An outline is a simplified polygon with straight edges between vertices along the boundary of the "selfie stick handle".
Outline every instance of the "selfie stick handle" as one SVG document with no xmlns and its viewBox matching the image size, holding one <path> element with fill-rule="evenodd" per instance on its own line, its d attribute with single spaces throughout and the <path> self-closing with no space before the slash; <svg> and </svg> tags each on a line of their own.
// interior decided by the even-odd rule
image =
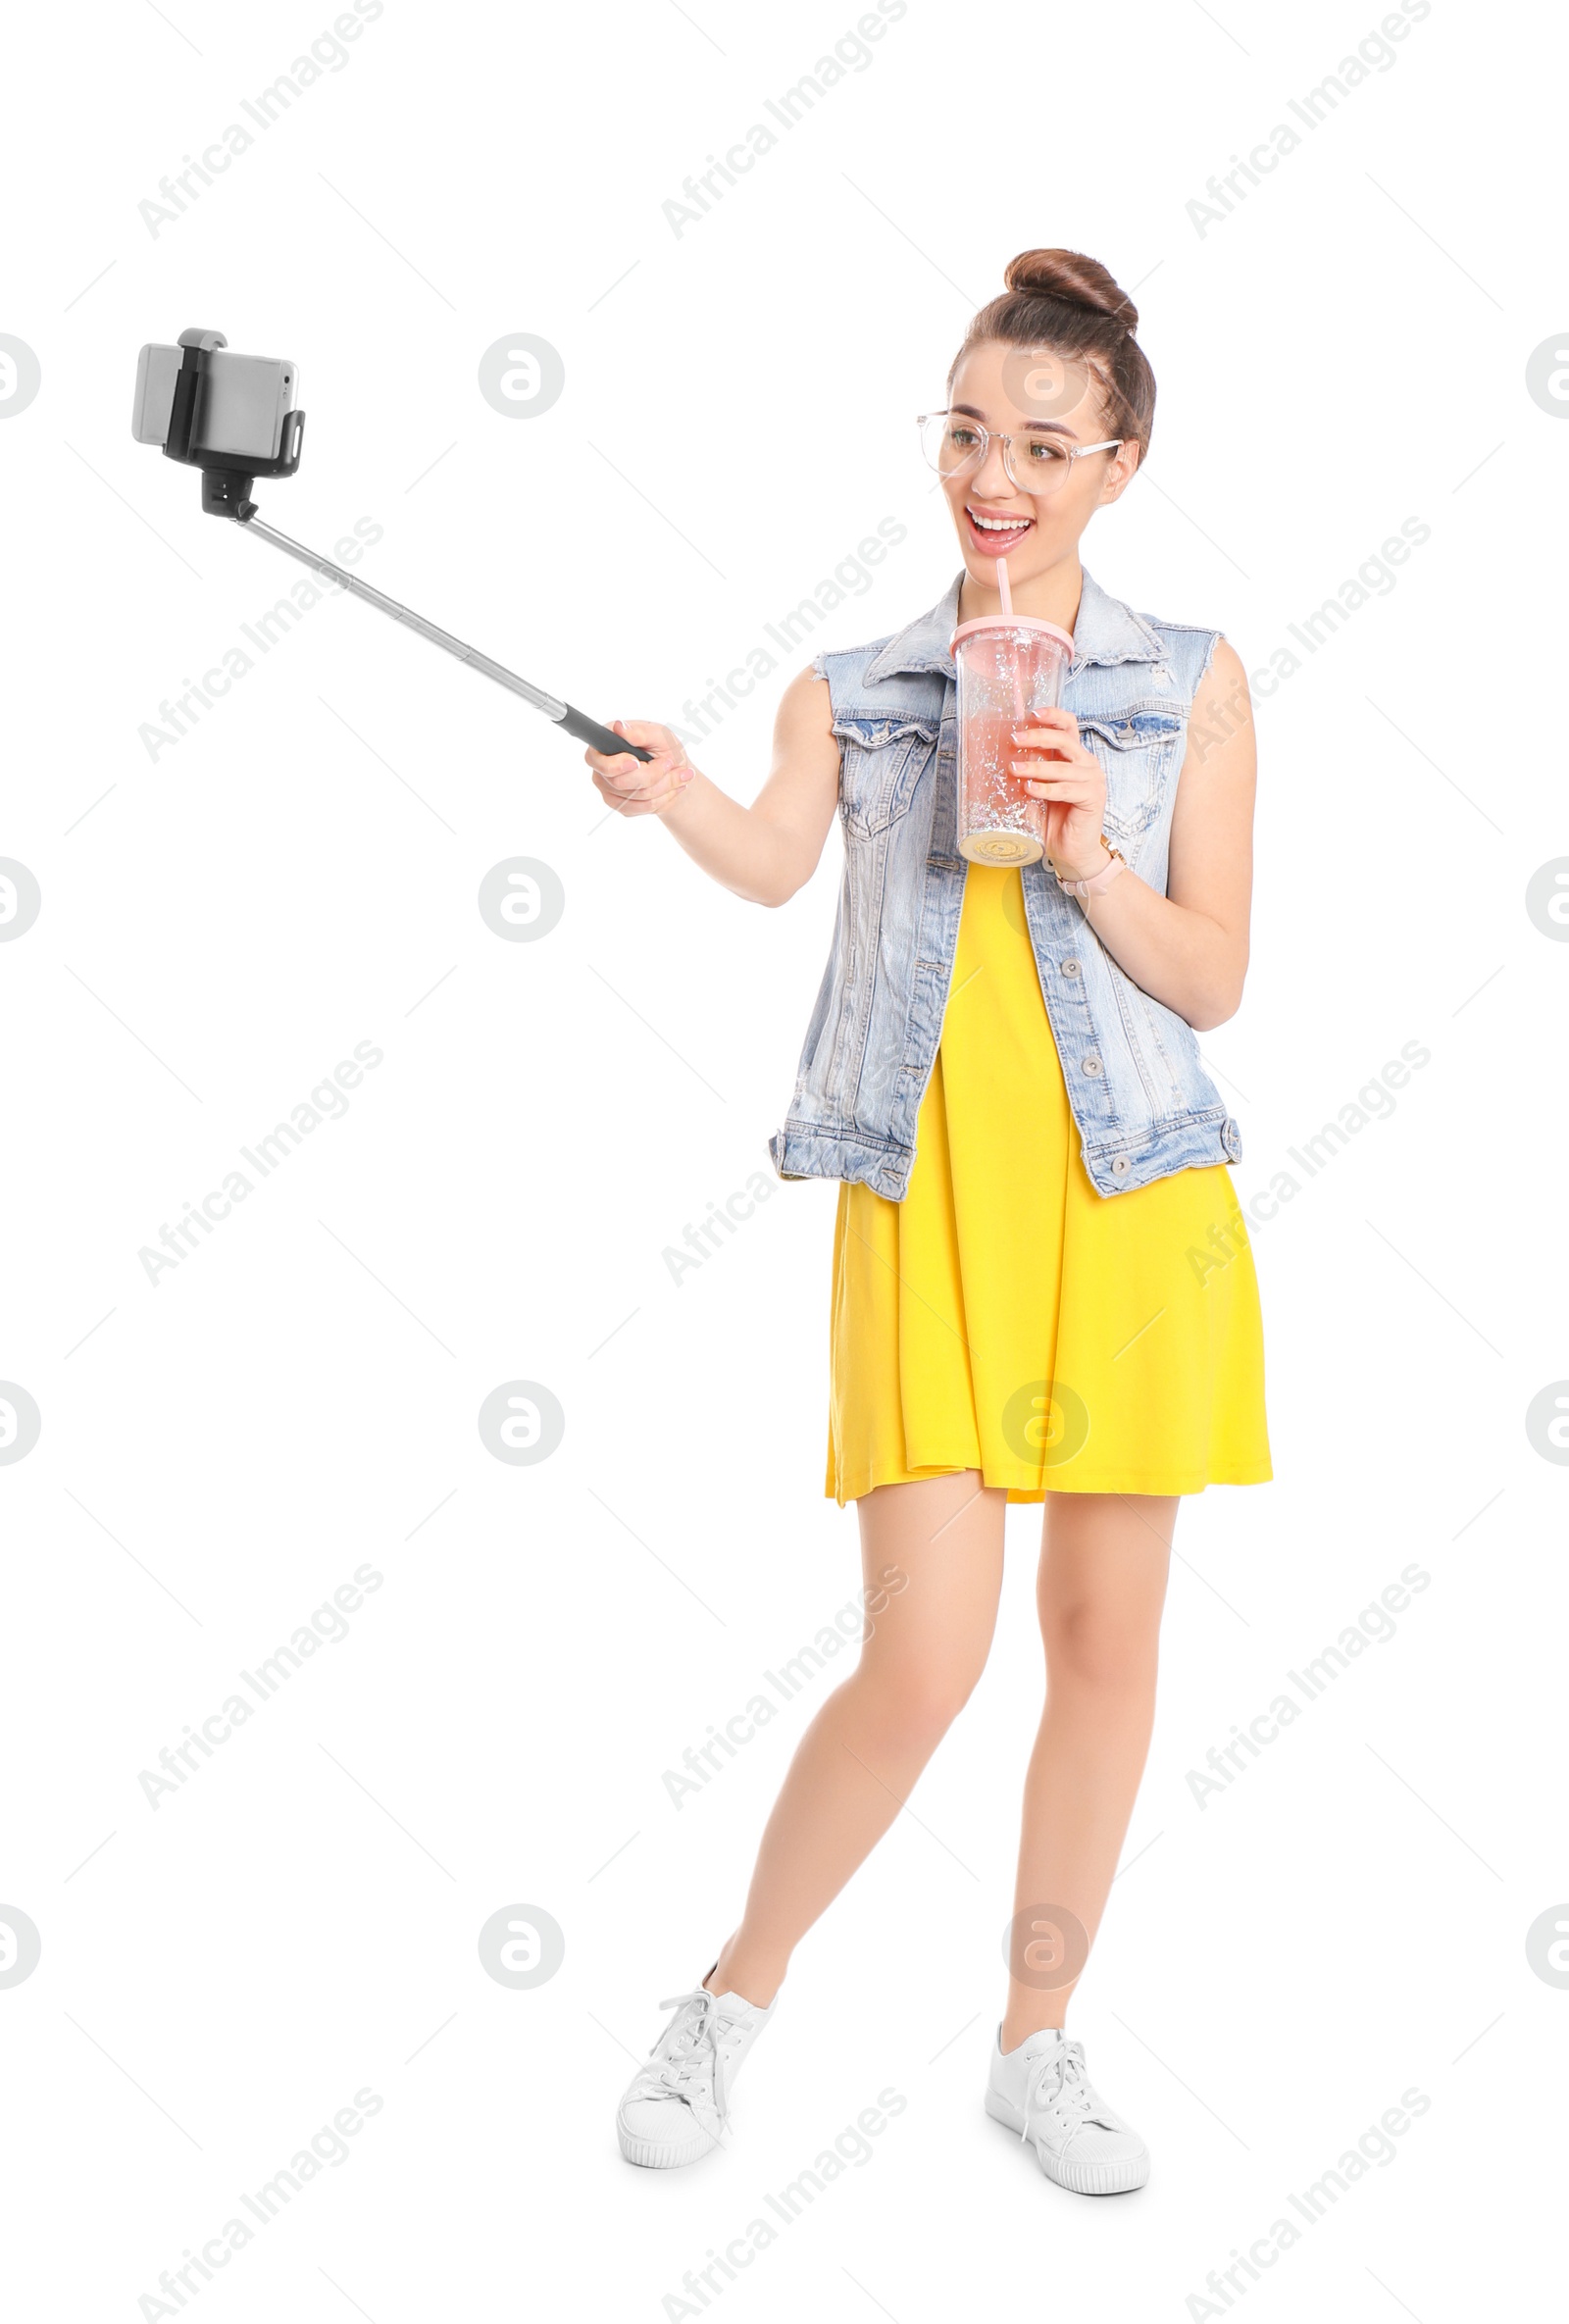
<svg viewBox="0 0 1569 2324">
<path fill-rule="evenodd" d="M 258 536 L 417 632 L 541 711 L 573 737 L 605 754 L 627 753 L 646 762 L 653 754 L 618 735 L 567 702 L 534 685 L 352 574 L 268 525 L 254 514 L 246 518 L 241 512 L 248 503 L 242 500 L 234 511 L 243 531 Z"/>
</svg>

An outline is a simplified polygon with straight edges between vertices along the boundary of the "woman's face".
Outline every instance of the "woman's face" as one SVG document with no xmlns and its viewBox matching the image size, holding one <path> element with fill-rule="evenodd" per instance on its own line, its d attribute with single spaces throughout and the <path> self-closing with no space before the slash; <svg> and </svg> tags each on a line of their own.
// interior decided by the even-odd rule
<svg viewBox="0 0 1569 2324">
<path fill-rule="evenodd" d="M 1077 542 L 1094 509 L 1119 497 L 1137 467 L 1139 446 L 1130 442 L 1114 453 L 1095 453 L 1049 470 L 1050 493 L 1030 493 L 1008 479 L 997 434 L 1014 436 L 1013 464 L 1021 478 L 1029 478 L 1030 442 L 1099 443 L 1117 432 L 1106 420 L 1102 391 L 1093 375 L 1070 359 L 1041 357 L 1041 352 L 986 340 L 966 351 L 955 373 L 948 398 L 948 411 L 977 420 L 991 433 L 984 461 L 942 480 L 969 576 L 987 589 L 997 589 L 997 561 L 1006 555 L 1012 586 L 1049 569 Z"/>
</svg>

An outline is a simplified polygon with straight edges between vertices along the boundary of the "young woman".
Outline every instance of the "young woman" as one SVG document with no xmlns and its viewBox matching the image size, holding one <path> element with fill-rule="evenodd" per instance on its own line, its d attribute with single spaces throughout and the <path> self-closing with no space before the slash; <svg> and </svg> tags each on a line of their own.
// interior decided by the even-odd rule
<svg viewBox="0 0 1569 2324">
<path fill-rule="evenodd" d="M 1052 249 L 1022 254 L 970 328 L 949 377 L 945 410 L 921 424 L 963 551 L 963 570 L 937 606 L 889 638 L 821 657 L 783 696 L 770 777 L 747 808 L 699 774 L 668 728 L 618 723 L 653 759 L 586 753 L 599 794 L 626 816 L 656 814 L 695 863 L 745 900 L 781 905 L 809 879 L 837 807 L 846 852 L 838 921 L 786 1121 L 770 1147 L 782 1177 L 840 1180 L 833 1270 L 828 1493 L 857 1501 L 868 1611 L 861 1662 L 806 1729 L 765 1831 L 742 1919 L 633 2081 L 617 2116 L 623 2155 L 652 2167 L 692 2162 L 727 2136 L 728 2094 L 802 1938 L 885 1833 L 984 1669 L 998 1604 L 1007 1502 L 1044 1503 L 1038 1599 L 1047 1667 L 1043 1717 L 1026 1777 L 1007 2003 L 991 2050 L 987 2110 L 1032 2143 L 1048 2177 L 1080 2194 L 1122 2193 L 1148 2179 L 1144 2142 L 1098 2097 L 1063 2017 L 1104 1906 L 1148 1749 L 1170 1542 L 1181 1494 L 1270 1478 L 1258 1296 L 1249 1243 L 1226 1165 L 1241 1147 L 1193 1038 L 1237 1011 L 1247 962 L 1255 741 L 1241 663 L 1217 632 L 1138 614 L 1099 587 L 1078 560 L 1085 526 L 1128 488 L 1148 446 L 1156 391 L 1131 302 L 1097 262 Z M 957 854 L 953 630 L 998 611 L 1005 555 L 1014 609 L 1073 634 L 1064 704 L 1018 727 L 1014 766 L 1025 791 L 1045 803 L 1045 861 L 999 869 Z"/>
</svg>

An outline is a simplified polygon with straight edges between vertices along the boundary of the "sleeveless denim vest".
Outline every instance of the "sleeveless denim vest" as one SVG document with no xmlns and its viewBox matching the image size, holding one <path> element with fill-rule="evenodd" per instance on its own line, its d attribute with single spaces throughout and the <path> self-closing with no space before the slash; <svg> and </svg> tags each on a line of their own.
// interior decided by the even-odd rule
<svg viewBox="0 0 1569 2324">
<path fill-rule="evenodd" d="M 898 633 L 861 648 L 819 654 L 813 670 L 827 681 L 841 758 L 839 804 L 845 861 L 832 949 L 806 1034 L 786 1120 L 768 1144 L 781 1178 L 855 1181 L 902 1201 L 914 1163 L 917 1117 L 936 1054 L 951 979 L 968 863 L 956 851 L 956 683 L 949 646 L 963 573 L 936 606 Z M 1021 871 L 1027 925 L 1088 1174 L 1099 1194 L 1113 1196 L 1183 1169 L 1239 1159 L 1240 1134 L 1200 1062 L 1193 1029 L 1127 977 L 1042 860 Z M 1171 822 L 1190 708 L 1220 632 L 1139 616 L 1085 576 L 1063 700 L 1107 775 L 1106 832 L 1141 879 L 1164 894 Z"/>
</svg>

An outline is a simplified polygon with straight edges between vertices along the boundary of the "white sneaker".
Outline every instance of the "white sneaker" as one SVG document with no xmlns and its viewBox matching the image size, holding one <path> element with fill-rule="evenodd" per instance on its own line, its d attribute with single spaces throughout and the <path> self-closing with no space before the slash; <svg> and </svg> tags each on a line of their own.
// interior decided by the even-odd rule
<svg viewBox="0 0 1569 2324">
<path fill-rule="evenodd" d="M 1034 2143 L 1042 2172 L 1072 2193 L 1106 2196 L 1143 2187 L 1149 2176 L 1149 2154 L 1142 2138 L 1105 2105 L 1088 2080 L 1082 2045 L 1051 2029 L 1038 2032 L 1010 2053 L 1000 2050 L 1000 2028 L 992 2050 L 986 2104 L 987 2114 Z"/>
<path fill-rule="evenodd" d="M 702 1987 L 659 2003 L 677 2012 L 628 2089 L 618 2109 L 617 2128 L 622 2154 L 632 2163 L 658 2168 L 684 2165 L 729 2143 L 728 2106 L 730 2089 L 748 2050 L 777 2006 L 777 1998 L 765 2010 L 733 1993 L 715 1994 Z"/>
</svg>

